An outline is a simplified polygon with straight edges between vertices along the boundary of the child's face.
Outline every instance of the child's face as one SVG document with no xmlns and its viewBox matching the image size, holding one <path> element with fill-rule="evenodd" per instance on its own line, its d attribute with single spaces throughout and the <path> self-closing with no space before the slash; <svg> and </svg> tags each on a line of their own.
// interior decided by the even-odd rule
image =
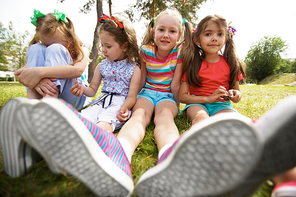
<svg viewBox="0 0 296 197">
<path fill-rule="evenodd" d="M 62 40 L 63 36 L 58 30 L 53 34 L 51 35 L 41 35 L 41 41 L 43 45 L 48 46 L 49 46 L 55 43 L 60 44 L 67 48 L 68 48 L 70 43 L 70 38 L 69 41 L 65 41 L 63 38 Z"/>
<path fill-rule="evenodd" d="M 218 25 L 218 24 L 213 21 L 209 21 L 205 30 L 200 34 L 199 39 L 198 37 L 194 37 L 194 40 L 195 44 L 201 46 L 206 55 L 209 54 L 218 54 L 218 53 L 223 47 L 226 41 L 226 32 L 221 29 Z"/>
<path fill-rule="evenodd" d="M 119 44 L 115 39 L 114 36 L 109 33 L 105 31 L 102 31 L 100 34 L 101 46 L 101 51 L 108 61 L 118 61 L 123 59 L 127 57 L 126 56 L 125 52 L 127 51 L 127 47 L 125 45 L 121 46 Z"/>
<path fill-rule="evenodd" d="M 158 52 L 166 52 L 170 53 L 170 52 L 176 44 L 180 38 L 180 33 L 179 26 L 178 22 L 175 17 L 171 17 L 167 15 L 162 15 L 158 20 L 156 25 L 153 29 L 154 41 L 157 47 L 158 47 Z"/>
</svg>

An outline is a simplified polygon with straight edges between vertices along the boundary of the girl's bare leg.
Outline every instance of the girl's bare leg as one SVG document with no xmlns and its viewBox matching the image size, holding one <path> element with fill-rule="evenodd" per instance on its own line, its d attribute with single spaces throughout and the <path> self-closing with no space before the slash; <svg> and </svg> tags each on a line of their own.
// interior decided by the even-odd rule
<svg viewBox="0 0 296 197">
<path fill-rule="evenodd" d="M 171 101 L 164 101 L 157 104 L 155 109 L 155 113 L 154 124 L 155 122 L 154 136 L 157 144 L 158 150 L 160 152 L 161 148 L 167 144 L 173 144 L 179 137 L 179 133 L 178 129 L 175 124 L 174 119 L 177 115 L 178 111 L 176 104 Z"/>
<path fill-rule="evenodd" d="M 193 105 L 188 108 L 186 112 L 187 116 L 191 121 L 192 119 L 192 125 L 196 124 L 201 121 L 207 118 L 209 118 L 208 112 L 202 107 L 198 105 Z"/>
<path fill-rule="evenodd" d="M 121 129 L 118 135 L 118 139 L 124 139 L 130 143 L 132 151 L 132 154 L 134 151 L 143 139 L 145 135 L 145 132 L 146 128 L 150 122 L 154 109 L 153 105 L 150 101 L 145 98 L 139 97 L 141 98 L 138 98 L 136 103 L 133 109 L 131 118 L 127 121 Z"/>
</svg>

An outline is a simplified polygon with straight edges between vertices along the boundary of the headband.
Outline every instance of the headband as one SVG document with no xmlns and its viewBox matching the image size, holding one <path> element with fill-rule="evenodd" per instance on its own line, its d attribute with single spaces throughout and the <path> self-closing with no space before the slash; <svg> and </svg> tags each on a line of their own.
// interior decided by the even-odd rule
<svg viewBox="0 0 296 197">
<path fill-rule="evenodd" d="M 34 8 L 34 15 L 35 16 L 31 17 L 30 16 L 31 22 L 34 26 L 37 26 L 37 19 L 40 18 L 44 17 L 46 15 L 42 13 L 38 10 L 35 10 Z M 53 15 L 55 16 L 57 21 L 61 20 L 62 21 L 66 23 L 68 22 L 66 18 L 66 15 L 62 12 L 57 11 L 59 10 L 54 10 L 54 11 Z"/>
<path fill-rule="evenodd" d="M 105 23 L 109 20 L 111 19 L 112 20 L 123 30 L 121 31 L 124 31 L 124 27 L 122 22 L 121 22 L 117 19 L 113 17 L 110 18 L 108 15 L 102 14 L 103 15 L 98 18 L 98 19 L 101 23 Z"/>
</svg>

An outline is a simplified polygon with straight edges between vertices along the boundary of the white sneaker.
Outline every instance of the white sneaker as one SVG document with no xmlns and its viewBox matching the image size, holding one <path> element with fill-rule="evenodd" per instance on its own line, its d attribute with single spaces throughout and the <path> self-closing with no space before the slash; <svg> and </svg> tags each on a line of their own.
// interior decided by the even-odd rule
<svg viewBox="0 0 296 197">
<path fill-rule="evenodd" d="M 11 99 L 5 103 L 1 110 L 0 119 L 0 142 L 1 146 L 3 163 L 4 171 L 8 176 L 13 177 L 18 177 L 23 175 L 27 173 L 37 162 L 41 160 L 40 155 L 24 141 L 22 137 L 20 136 L 16 126 L 18 121 L 16 117 L 16 111 L 20 105 L 25 103 L 29 106 L 31 106 L 38 102 L 37 100 L 31 100 L 24 98 L 18 97 L 20 98 L 15 98 Z"/>
<path fill-rule="evenodd" d="M 243 197 L 252 195 L 262 183 L 269 179 L 286 171 L 296 166 L 296 96 L 291 96 L 286 98 L 279 103 L 260 118 L 254 124 L 258 131 L 263 141 L 263 150 L 258 164 L 256 168 L 250 174 L 244 182 L 244 183 L 237 188 L 236 196 L 241 196 Z"/>
<path fill-rule="evenodd" d="M 262 149 L 261 141 L 250 119 L 246 118 L 239 114 L 229 113 L 211 117 L 195 125 L 183 134 L 167 151 L 170 151 L 167 157 L 158 164 L 145 172 L 140 178 L 136 185 L 136 189 L 137 195 L 143 197 L 147 196 L 160 197 L 215 196 L 232 196 L 236 188 L 244 181 L 247 176 L 256 166 Z"/>
<path fill-rule="evenodd" d="M 28 108 L 26 104 L 21 105 L 18 110 L 17 117 L 19 118 L 27 114 L 27 119 L 23 119 L 17 123 L 21 136 L 33 147 L 40 153 L 48 165 L 53 167 L 55 171 L 71 175 L 79 180 L 98 196 L 130 196 L 134 189 L 132 178 L 128 175 L 111 160 L 103 151 L 97 143 L 92 135 L 84 124 L 75 113 L 71 110 L 63 103 L 57 99 L 51 99 L 47 98 L 43 99 L 28 112 Z M 31 127 L 29 130 L 28 119 Z"/>
</svg>

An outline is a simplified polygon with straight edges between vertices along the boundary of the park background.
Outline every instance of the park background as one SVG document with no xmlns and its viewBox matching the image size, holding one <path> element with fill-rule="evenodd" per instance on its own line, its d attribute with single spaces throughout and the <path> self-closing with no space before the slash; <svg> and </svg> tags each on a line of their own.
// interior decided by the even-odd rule
<svg viewBox="0 0 296 197">
<path fill-rule="evenodd" d="M 296 1 L 292 0 L 284 0 L 280 1 L 270 0 L 209 0 L 203 4 L 197 12 L 199 20 L 209 14 L 218 14 L 226 18 L 237 30 L 234 40 L 237 46 L 237 52 L 240 59 L 244 59 L 253 44 L 265 36 L 277 36 L 284 40 L 289 46 L 285 53 L 281 54 L 282 58 L 294 60 L 296 56 L 296 42 L 294 34 L 296 27 L 296 12 L 294 12 Z M 93 35 L 97 19 L 95 8 L 88 14 L 79 13 L 79 9 L 83 6 L 86 1 L 76 0 L 66 0 L 62 3 L 56 0 L 0 0 L 0 22 L 7 28 L 10 21 L 11 21 L 16 31 L 22 33 L 27 30 L 33 36 L 35 28 L 30 22 L 30 18 L 33 14 L 33 9 L 38 9 L 44 13 L 53 12 L 54 9 L 64 12 L 73 21 L 77 33 L 80 39 L 90 47 L 92 45 Z M 41 162 L 32 169 L 27 175 L 14 179 L 7 177 L 3 171 L 2 160 L 0 157 L 0 196 L 94 196 L 85 186 L 71 176 L 57 175 L 53 174 L 49 171 L 45 162 Z M 243 95 L 242 99 L 238 104 L 234 104 L 234 108 L 240 113 L 250 118 L 255 119 L 259 118 L 266 112 L 283 99 L 289 96 L 296 94 L 296 88 L 286 85 L 296 81 L 296 76 L 292 73 L 280 73 L 266 78 L 257 85 L 242 85 L 241 90 Z M 154 125 L 152 121 L 147 128 L 145 138 L 136 151 L 132 159 L 132 171 L 135 184 L 142 173 L 157 163 L 157 150 L 153 136 Z M 0 82 L 0 109 L 11 97 L 26 97 L 25 87 L 17 82 Z M 128 1 L 113 0 L 112 10 L 114 14 L 122 12 L 137 1 L 135 0 L 126 0 Z M 175 118 L 175 122 L 181 134 L 190 127 L 190 122 L 183 113 Z M 252 197 L 268 197 L 273 187 L 272 182 L 265 182 Z M 144 19 L 134 23 L 140 41 L 148 21 Z M 107 1 L 103 0 L 103 12 L 109 15 Z"/>
<path fill-rule="evenodd" d="M 265 36 L 275 36 L 280 37 L 290 45 L 289 49 L 283 57 L 288 58 L 296 58 L 296 41 L 295 37 L 296 23 L 296 14 L 295 9 L 296 5 L 296 1 L 291 0 L 209 0 L 202 4 L 197 12 L 199 20 L 210 14 L 217 14 L 222 16 L 236 28 L 237 32 L 234 38 L 236 45 L 239 58 L 244 59 L 252 44 Z M 93 36 L 97 20 L 97 16 L 95 7 L 87 14 L 78 12 L 88 0 L 66 0 L 62 3 L 57 0 L 0 0 L 0 21 L 7 27 L 10 20 L 13 24 L 15 29 L 20 32 L 24 32 L 27 30 L 33 35 L 36 28 L 30 22 L 30 17 L 33 16 L 33 10 L 36 9 L 44 13 L 52 12 L 56 9 L 65 13 L 73 22 L 78 36 L 86 45 L 92 45 Z M 112 0 L 112 13 L 121 13 L 137 2 L 137 0 Z M 143 19 L 133 23 L 140 41 L 146 28 L 147 20 Z M 103 12 L 109 16 L 109 10 L 107 0 L 103 0 Z"/>
</svg>

